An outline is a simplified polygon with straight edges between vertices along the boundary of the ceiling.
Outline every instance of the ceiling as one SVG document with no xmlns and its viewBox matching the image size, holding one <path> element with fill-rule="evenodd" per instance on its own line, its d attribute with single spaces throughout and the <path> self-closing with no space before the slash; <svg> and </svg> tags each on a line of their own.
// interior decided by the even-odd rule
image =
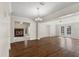
<svg viewBox="0 0 79 59">
<path fill-rule="evenodd" d="M 16 16 L 23 17 L 27 17 L 33 19 L 36 17 L 37 17 L 38 14 L 37 9 L 38 7 L 39 9 L 39 14 L 41 18 L 42 16 L 45 20 L 48 19 L 50 18 L 48 16 L 52 14 L 54 15 L 52 16 L 56 16 L 54 14 L 63 9 L 68 7 L 77 3 L 78 2 L 40 2 L 42 3 L 38 2 L 12 2 L 12 14 Z M 61 12 L 60 15 L 62 14 Z M 57 15 L 57 14 L 56 13 L 56 15 Z M 45 19 L 45 17 L 46 17 L 46 18 Z"/>
</svg>

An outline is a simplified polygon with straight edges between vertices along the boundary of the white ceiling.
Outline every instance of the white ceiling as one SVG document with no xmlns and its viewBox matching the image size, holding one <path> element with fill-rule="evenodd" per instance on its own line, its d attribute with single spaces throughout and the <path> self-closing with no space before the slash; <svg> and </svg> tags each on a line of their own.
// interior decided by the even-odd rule
<svg viewBox="0 0 79 59">
<path fill-rule="evenodd" d="M 34 19 L 36 16 L 37 18 L 37 13 L 38 15 L 37 10 L 38 9 L 35 9 L 39 7 L 40 9 L 39 10 L 40 16 L 44 18 L 52 14 L 54 14 L 63 9 L 72 5 L 76 4 L 78 2 L 44 2 L 43 1 L 44 5 L 41 5 L 40 2 L 12 2 L 12 14 L 16 16 L 22 17 L 26 17 Z M 62 14 L 61 12 L 60 14 Z"/>
</svg>

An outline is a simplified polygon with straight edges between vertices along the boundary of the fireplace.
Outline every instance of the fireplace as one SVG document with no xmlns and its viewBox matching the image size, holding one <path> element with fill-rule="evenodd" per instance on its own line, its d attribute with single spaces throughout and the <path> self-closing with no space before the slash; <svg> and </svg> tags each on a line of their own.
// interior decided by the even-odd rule
<svg viewBox="0 0 79 59">
<path fill-rule="evenodd" d="M 24 35 L 24 29 L 22 28 L 15 28 L 14 31 L 14 36 L 17 37 L 23 37 Z"/>
</svg>

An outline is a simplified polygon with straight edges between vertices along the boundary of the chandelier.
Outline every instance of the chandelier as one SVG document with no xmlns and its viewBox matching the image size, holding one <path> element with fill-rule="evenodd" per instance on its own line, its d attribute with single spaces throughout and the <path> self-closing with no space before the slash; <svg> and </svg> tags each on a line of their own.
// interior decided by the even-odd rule
<svg viewBox="0 0 79 59">
<path fill-rule="evenodd" d="M 39 12 L 39 8 L 37 8 L 38 15 L 37 16 L 35 19 L 35 21 L 41 21 L 44 20 L 40 17 Z"/>
</svg>

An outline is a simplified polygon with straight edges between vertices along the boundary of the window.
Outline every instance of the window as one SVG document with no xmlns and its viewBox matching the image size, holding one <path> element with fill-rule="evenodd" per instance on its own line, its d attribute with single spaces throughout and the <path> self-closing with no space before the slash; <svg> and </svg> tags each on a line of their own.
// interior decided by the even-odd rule
<svg viewBox="0 0 79 59">
<path fill-rule="evenodd" d="M 25 34 L 28 34 L 28 28 L 29 27 L 25 28 Z"/>
<path fill-rule="evenodd" d="M 69 34 L 70 36 L 71 32 L 71 26 L 68 26 L 67 29 L 67 34 Z"/>
<path fill-rule="evenodd" d="M 61 34 L 64 35 L 64 26 L 61 26 Z"/>
</svg>

